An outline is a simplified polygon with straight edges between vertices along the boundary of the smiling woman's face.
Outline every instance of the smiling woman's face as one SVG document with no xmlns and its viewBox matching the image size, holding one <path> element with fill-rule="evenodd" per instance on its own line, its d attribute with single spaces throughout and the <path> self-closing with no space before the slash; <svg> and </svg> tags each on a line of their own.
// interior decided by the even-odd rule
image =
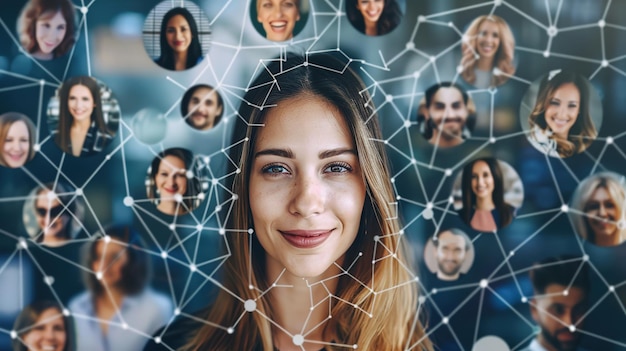
<svg viewBox="0 0 626 351">
<path fill-rule="evenodd" d="M 280 273 L 284 268 L 292 275 L 298 277 L 321 277 L 336 262 L 340 265 L 344 254 L 356 239 L 365 199 L 365 186 L 353 139 L 344 119 L 336 108 L 320 98 L 309 95 L 299 95 L 280 102 L 267 112 L 265 125 L 258 133 L 254 150 L 249 185 L 250 204 L 256 236 L 267 253 L 267 261 L 269 276 Z"/>
<path fill-rule="evenodd" d="M 61 351 L 65 348 L 66 340 L 66 327 L 61 312 L 56 308 L 49 308 L 43 311 L 33 326 L 22 338 L 29 351 Z"/>
<path fill-rule="evenodd" d="M 285 41 L 292 38 L 295 24 L 300 18 L 297 0 L 257 0 L 257 19 L 262 25 L 266 33 L 266 39 L 273 41 Z"/>
<path fill-rule="evenodd" d="M 549 101 L 545 113 L 545 119 L 548 126 L 554 134 L 563 138 L 567 138 L 570 130 L 577 120 L 580 109 L 580 91 L 574 83 L 565 83 L 557 88 Z"/>
<path fill-rule="evenodd" d="M 53 52 L 61 43 L 66 35 L 67 23 L 61 12 L 59 10 L 53 14 L 49 13 L 44 13 L 36 22 L 36 39 L 38 47 L 38 51 L 37 53 L 41 58 L 48 59 L 53 58 Z"/>
</svg>

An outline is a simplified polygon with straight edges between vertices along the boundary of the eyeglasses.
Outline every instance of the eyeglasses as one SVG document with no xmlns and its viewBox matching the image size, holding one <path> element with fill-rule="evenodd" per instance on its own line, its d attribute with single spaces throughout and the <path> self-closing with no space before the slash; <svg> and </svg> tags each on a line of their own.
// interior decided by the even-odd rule
<svg viewBox="0 0 626 351">
<path fill-rule="evenodd" d="M 36 214 L 41 217 L 45 217 L 49 212 L 49 217 L 51 218 L 55 218 L 59 216 L 62 212 L 64 208 L 63 207 L 62 205 L 57 205 L 57 206 L 50 208 L 40 207 L 36 207 L 35 210 Z"/>
</svg>

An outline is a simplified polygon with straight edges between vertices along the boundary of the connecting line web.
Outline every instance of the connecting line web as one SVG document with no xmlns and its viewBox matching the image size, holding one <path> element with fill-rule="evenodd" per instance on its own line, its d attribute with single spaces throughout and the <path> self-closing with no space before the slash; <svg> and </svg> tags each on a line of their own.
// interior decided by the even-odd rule
<svg viewBox="0 0 626 351">
<path fill-rule="evenodd" d="M 28 115 L 36 125 L 35 159 L 19 169 L 1 169 L 0 289 L 3 300 L 0 311 L 9 323 L 0 325 L 0 334 L 5 340 L 20 338 L 24 331 L 11 328 L 15 315 L 34 298 L 43 296 L 57 301 L 69 316 L 68 299 L 83 289 L 64 285 L 63 275 L 73 274 L 74 286 L 82 273 L 101 278 L 106 270 L 81 263 L 77 253 L 84 243 L 103 236 L 108 244 L 114 241 L 102 234 L 108 225 L 130 223 L 141 233 L 155 270 L 152 286 L 171 299 L 174 317 L 193 319 L 233 333 L 245 313 L 261 313 L 256 307 L 274 289 L 289 289 L 279 275 L 266 291 L 251 285 L 259 296 L 255 301 L 228 292 L 241 302 L 241 316 L 234 325 L 215 325 L 193 314 L 223 287 L 220 272 L 235 247 L 221 253 L 227 235 L 254 236 L 250 228 L 227 228 L 226 223 L 238 198 L 226 185 L 238 174 L 237 161 L 229 158 L 230 149 L 246 140 L 231 140 L 232 125 L 239 119 L 238 108 L 253 79 L 271 60 L 292 51 L 302 53 L 333 52 L 361 76 L 372 99 L 372 118 L 379 118 L 383 131 L 382 141 L 392 164 L 392 183 L 398 199 L 392 204 L 402 225 L 399 234 L 412 261 L 409 284 L 414 284 L 420 292 L 418 309 L 425 314 L 427 335 L 440 350 L 522 350 L 540 331 L 529 310 L 541 296 L 535 296 L 527 274 L 533 265 L 547 257 L 569 256 L 568 261 L 588 265 L 591 284 L 588 307 L 576 325 L 565 325 L 550 309 L 543 311 L 562 328 L 579 332 L 586 349 L 618 350 L 626 348 L 626 339 L 620 327 L 626 324 L 626 270 L 621 262 L 626 246 L 599 247 L 581 239 L 572 217 L 587 214 L 570 206 L 571 197 L 578 184 L 594 173 L 610 170 L 623 178 L 626 171 L 626 125 L 620 93 L 626 86 L 626 55 L 620 42 L 626 30 L 624 4 L 618 1 L 573 0 L 493 1 L 405 1 L 401 26 L 386 36 L 367 37 L 355 30 L 347 19 L 344 0 L 310 0 L 305 27 L 290 41 L 275 43 L 264 39 L 254 28 L 249 16 L 250 1 L 239 0 L 198 2 L 211 26 L 211 49 L 197 66 L 185 72 L 166 71 L 153 63 L 141 46 L 141 21 L 155 4 L 150 1 L 74 1 L 77 17 L 77 44 L 67 55 L 50 63 L 34 59 L 21 50 L 14 26 L 22 4 L 0 16 L 1 45 L 0 76 L 1 112 L 18 111 Z M 587 78 L 598 102 L 593 108 L 598 136 L 584 152 L 564 159 L 545 155 L 529 143 L 528 115 L 532 107 L 524 94 L 535 95 L 540 77 L 558 69 L 575 71 Z M 91 75 L 110 87 L 122 113 L 116 137 L 101 154 L 78 158 L 61 153 L 47 127 L 48 102 L 64 80 L 76 75 Z M 511 224 L 494 232 L 477 232 L 461 220 L 458 213 L 460 175 L 465 164 L 481 156 L 493 156 L 516 177 L 516 215 Z M 508 75 L 507 83 L 491 88 L 476 88 L 464 82 L 460 65 L 465 30 L 475 17 L 491 14 L 505 18 L 515 36 L 515 71 Z M 449 148 L 430 144 L 422 135 L 416 113 L 428 87 L 441 82 L 452 82 L 464 87 L 476 108 L 475 130 L 459 145 Z M 190 213 L 169 216 L 158 211 L 153 200 L 146 195 L 147 169 L 159 152 L 174 146 L 193 150 L 193 168 L 185 175 L 199 183 L 202 193 L 178 204 Z M 37 243 L 43 233 L 31 212 L 38 195 L 33 189 L 49 184 L 70 186 L 49 199 L 60 199 L 77 232 L 61 251 Z M 471 237 L 472 262 L 457 281 L 439 281 L 428 262 L 428 246 L 443 229 L 460 228 Z M 224 114 L 221 123 L 208 133 L 191 130 L 179 113 L 182 95 L 193 84 L 212 84 L 223 98 Z M 306 324 L 299 333 L 292 333 L 265 314 L 274 328 L 286 332 L 298 346 L 310 342 L 339 349 L 359 349 L 359 345 L 321 342 L 308 337 L 320 326 Z M 161 342 L 162 335 L 155 336 L 127 322 L 119 311 L 112 320 L 100 322 Z M 374 295 L 387 293 L 356 279 L 350 269 L 357 261 L 337 265 L 338 274 Z M 323 300 L 311 299 L 311 311 L 331 303 L 349 303 L 329 292 Z M 396 252 L 383 246 L 384 255 L 372 260 L 373 267 L 382 260 L 396 260 Z M 622 197 L 622 214 L 611 222 L 623 229 L 625 201 Z M 306 280 L 310 289 L 326 287 L 327 281 Z M 369 316 L 373 312 L 354 303 L 356 311 Z M 420 350 L 420 344 L 408 344 L 406 350 Z M 154 133 L 147 137 L 144 133 L 149 124 Z M 93 318 L 75 313 L 76 320 Z M 382 245 L 377 236 L 372 245 Z M 356 261 L 373 258 L 358 256 Z"/>
</svg>

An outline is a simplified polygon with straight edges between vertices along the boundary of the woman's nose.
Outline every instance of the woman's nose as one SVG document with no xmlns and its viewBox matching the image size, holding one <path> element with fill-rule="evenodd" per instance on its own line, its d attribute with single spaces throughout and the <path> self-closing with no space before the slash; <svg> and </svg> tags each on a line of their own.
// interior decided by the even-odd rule
<svg viewBox="0 0 626 351">
<path fill-rule="evenodd" d="M 305 218 L 308 218 L 314 215 L 322 213 L 324 210 L 325 196 L 326 196 L 324 186 L 319 178 L 312 176 L 307 176 L 296 180 L 296 182 L 293 186 L 290 212 L 295 215 L 298 215 Z"/>
</svg>

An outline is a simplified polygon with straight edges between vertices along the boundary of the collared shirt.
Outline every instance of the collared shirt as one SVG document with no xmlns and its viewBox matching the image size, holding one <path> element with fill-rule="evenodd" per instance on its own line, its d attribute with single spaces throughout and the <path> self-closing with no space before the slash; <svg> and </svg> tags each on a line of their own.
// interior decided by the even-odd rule
<svg viewBox="0 0 626 351">
<path fill-rule="evenodd" d="M 104 150 L 113 138 L 110 134 L 101 132 L 94 121 L 90 126 L 86 134 L 79 157 L 92 155 L 100 152 Z M 71 138 L 68 142 L 67 148 L 66 150 L 72 151 Z M 51 137 L 56 138 L 56 134 L 58 134 L 58 130 L 54 130 Z"/>
<path fill-rule="evenodd" d="M 69 309 L 74 319 L 76 334 L 76 350 L 103 351 L 132 351 L 141 350 L 155 331 L 170 321 L 173 314 L 173 305 L 169 298 L 150 289 L 146 289 L 138 295 L 124 297 L 118 312 L 108 322 L 108 330 L 105 335 L 100 327 L 100 321 L 96 315 L 93 303 L 93 297 L 90 292 L 84 292 L 75 297 L 69 304 Z"/>
</svg>

